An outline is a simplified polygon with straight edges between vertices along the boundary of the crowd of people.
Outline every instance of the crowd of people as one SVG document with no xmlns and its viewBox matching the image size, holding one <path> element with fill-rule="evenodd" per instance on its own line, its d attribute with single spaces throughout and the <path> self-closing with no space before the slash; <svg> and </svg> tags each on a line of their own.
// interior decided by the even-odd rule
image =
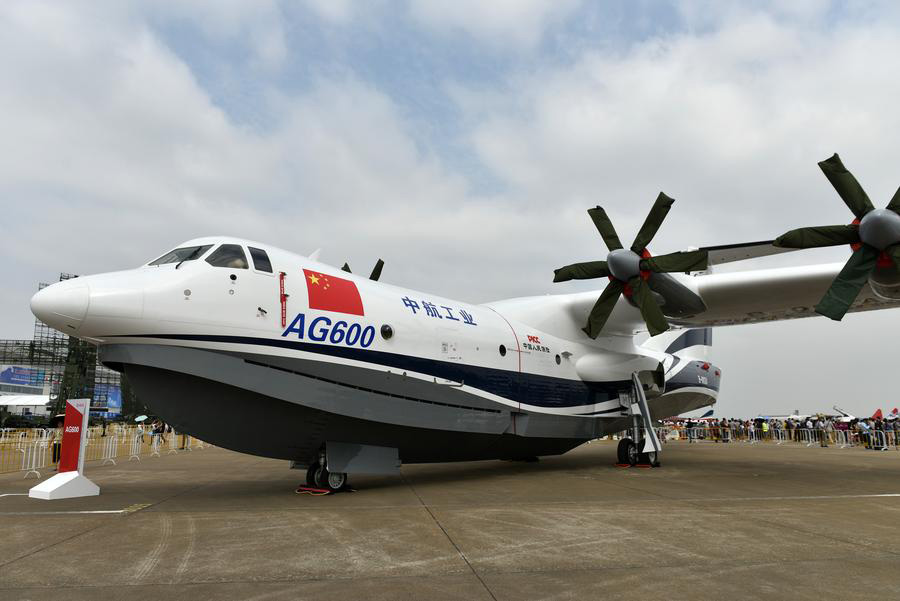
<svg viewBox="0 0 900 601">
<path fill-rule="evenodd" d="M 837 442 L 860 445 L 873 449 L 895 446 L 900 447 L 900 419 L 869 418 L 845 420 L 824 415 L 781 419 L 771 418 L 758 418 L 750 420 L 730 419 L 710 419 L 688 420 L 678 423 L 677 427 L 683 427 L 686 433 L 685 437 L 691 442 L 702 439 L 725 443 L 736 440 L 815 442 L 821 446 L 826 447 Z"/>
</svg>

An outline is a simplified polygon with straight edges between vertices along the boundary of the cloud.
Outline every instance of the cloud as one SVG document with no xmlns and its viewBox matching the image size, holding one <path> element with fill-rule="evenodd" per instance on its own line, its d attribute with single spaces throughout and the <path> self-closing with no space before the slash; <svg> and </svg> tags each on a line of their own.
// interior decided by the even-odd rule
<svg viewBox="0 0 900 601">
<path fill-rule="evenodd" d="M 0 231 L 0 250 L 15 265 L 16 287 L 5 287 L 2 303 L 7 322 L 24 336 L 28 325 L 27 301 L 39 278 L 49 279 L 60 270 L 89 273 L 137 266 L 183 240 L 200 235 L 222 233 L 254 238 L 304 253 L 324 245 L 324 256 L 339 264 L 347 258 L 362 266 L 373 263 L 377 252 L 390 262 L 385 279 L 434 287 L 448 295 L 473 277 L 459 266 L 476 264 L 479 252 L 507 234 L 498 222 L 514 225 L 517 220 L 504 218 L 502 203 L 479 205 L 462 176 L 447 171 L 433 152 L 419 144 L 395 104 L 384 93 L 349 74 L 317 79 L 305 93 L 269 93 L 274 125 L 261 131 L 240 124 L 216 105 L 185 62 L 147 25 L 123 15 L 114 27 L 62 5 L 16 5 L 0 23 L 0 74 L 17 84 L 0 88 L 0 159 L 0 194 L 10 200 Z M 503 288 L 502 280 L 477 292 L 475 300 L 486 300 Z M 512 259 L 511 249 L 496 254 Z"/>
<path fill-rule="evenodd" d="M 348 0 L 304 0 L 307 7 L 323 19 L 335 23 L 345 23 L 351 19 L 354 15 L 353 6 Z"/>
<path fill-rule="evenodd" d="M 574 0 L 494 0 L 490 2 L 480 2 L 476 0 L 459 0 L 455 2 L 443 2 L 439 0 L 409 0 L 409 10 L 413 19 L 434 31 L 447 34 L 461 32 L 493 48 L 533 48 L 539 43 L 547 29 L 560 23 L 576 9 L 579 3 Z"/>
<path fill-rule="evenodd" d="M 473 117 L 468 136 L 482 161 L 532 203 L 604 204 L 633 224 L 638 223 L 660 188 L 679 200 L 667 232 L 672 247 L 764 239 L 811 220 L 838 223 L 847 220 L 846 210 L 814 164 L 838 150 L 875 198 L 890 199 L 898 152 L 885 138 L 885 132 L 900 127 L 900 116 L 889 103 L 900 91 L 892 62 L 878 59 L 900 53 L 896 29 L 886 27 L 838 28 L 832 31 L 811 30 L 779 22 L 766 15 L 756 15 L 703 35 L 677 34 L 640 43 L 625 53 L 590 50 L 571 66 L 551 67 L 514 77 L 507 85 L 506 103 L 490 91 L 484 101 L 472 90 L 456 93 L 461 106 Z"/>
<path fill-rule="evenodd" d="M 200 0 L 189 2 L 181 2 L 177 0 L 164 0 L 157 2 L 129 6 L 129 14 L 136 22 L 145 22 L 165 28 L 189 27 L 193 35 L 199 35 L 205 43 L 233 49 L 236 44 L 246 48 L 254 67 L 264 69 L 279 69 L 287 56 L 287 43 L 285 30 L 286 16 L 277 0 L 256 0 L 249 2 L 242 0 Z M 235 53 L 229 51 L 228 56 L 234 61 Z M 338 5 L 337 0 L 329 4 Z"/>
</svg>

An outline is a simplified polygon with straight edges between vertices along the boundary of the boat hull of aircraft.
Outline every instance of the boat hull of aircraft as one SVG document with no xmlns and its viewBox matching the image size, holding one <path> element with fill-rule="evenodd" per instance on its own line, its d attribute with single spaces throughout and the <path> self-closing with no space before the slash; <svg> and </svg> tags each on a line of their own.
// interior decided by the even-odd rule
<svg viewBox="0 0 900 601">
<path fill-rule="evenodd" d="M 606 393 L 611 409 L 606 416 L 524 412 L 454 386 L 434 384 L 401 372 L 389 372 L 288 356 L 247 352 L 241 345 L 215 349 L 159 344 L 106 344 L 100 348 L 102 362 L 126 373 L 139 398 L 173 427 L 221 447 L 260 456 L 290 460 L 305 466 L 315 462 L 320 449 L 337 442 L 395 449 L 401 463 L 418 463 L 499 459 L 520 459 L 561 454 L 587 441 L 629 428 L 632 420 L 618 395 Z M 669 379 L 670 392 L 650 400 L 651 413 L 658 419 L 715 403 L 717 382 L 700 386 L 698 372 L 707 373 L 701 362 L 685 361 Z M 496 374 L 510 390 L 523 385 L 511 374 Z"/>
</svg>

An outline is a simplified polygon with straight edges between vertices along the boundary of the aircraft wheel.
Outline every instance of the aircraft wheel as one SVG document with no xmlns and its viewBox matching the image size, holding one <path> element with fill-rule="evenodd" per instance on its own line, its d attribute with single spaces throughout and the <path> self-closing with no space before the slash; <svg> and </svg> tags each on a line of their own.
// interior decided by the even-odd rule
<svg viewBox="0 0 900 601">
<path fill-rule="evenodd" d="M 619 464 L 624 464 L 628 463 L 628 459 L 627 448 L 629 443 L 632 443 L 631 439 L 627 438 L 624 438 L 619 441 L 617 449 L 617 459 Z"/>
<path fill-rule="evenodd" d="M 346 485 L 347 478 L 346 473 L 334 472 L 329 472 L 326 468 L 319 466 L 315 475 L 316 486 L 322 489 L 325 489 L 334 492 L 338 491 Z"/>
<path fill-rule="evenodd" d="M 638 452 L 638 459 L 639 463 L 656 467 L 660 467 L 659 456 L 659 451 L 652 451 L 648 452 Z M 644 449 L 645 441 L 643 438 L 637 445 L 637 450 Z"/>
<path fill-rule="evenodd" d="M 308 467 L 306 475 L 306 482 L 307 486 L 313 487 L 317 487 L 316 478 L 316 473 L 320 466 L 319 466 L 318 462 L 314 462 Z"/>
<path fill-rule="evenodd" d="M 636 466 L 640 458 L 640 455 L 638 447 L 633 440 L 628 439 L 626 447 L 626 463 L 632 466 Z"/>
<path fill-rule="evenodd" d="M 660 467 L 659 456 L 659 451 L 651 451 L 644 453 L 640 453 L 640 463 L 645 464 L 651 465 L 653 467 Z M 642 441 L 641 446 L 644 445 Z"/>
</svg>

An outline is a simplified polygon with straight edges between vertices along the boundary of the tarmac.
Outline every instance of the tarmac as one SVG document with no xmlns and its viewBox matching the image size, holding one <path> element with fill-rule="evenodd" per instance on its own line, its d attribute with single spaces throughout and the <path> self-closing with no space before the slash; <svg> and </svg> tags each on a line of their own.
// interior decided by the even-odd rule
<svg viewBox="0 0 900 601">
<path fill-rule="evenodd" d="M 281 462 L 210 448 L 110 466 L 88 465 L 85 473 L 102 488 L 99 497 L 42 502 L 22 495 L 36 482 L 18 473 L 0 475 L 0 600 L 157 599 L 428 599 L 636 599 L 890 599 L 900 598 L 900 452 L 746 444 L 667 443 L 659 469 L 616 468 L 614 442 L 593 442 L 562 456 L 529 463 L 493 461 L 459 464 L 403 466 L 401 476 L 358 476 L 350 479 L 357 492 L 314 497 L 294 493 L 305 474 Z"/>
</svg>

